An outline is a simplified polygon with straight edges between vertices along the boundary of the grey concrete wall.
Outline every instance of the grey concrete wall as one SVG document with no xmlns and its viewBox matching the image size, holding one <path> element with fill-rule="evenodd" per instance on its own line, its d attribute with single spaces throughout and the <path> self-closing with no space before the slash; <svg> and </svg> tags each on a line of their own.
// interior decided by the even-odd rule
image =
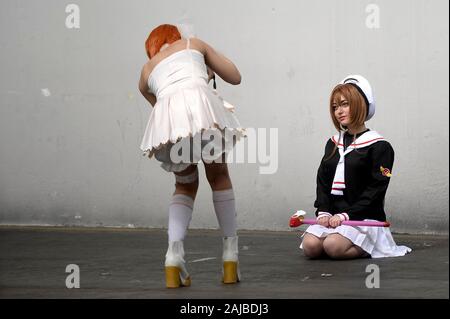
<svg viewBox="0 0 450 319">
<path fill-rule="evenodd" d="M 68 29 L 65 24 L 67 2 L 58 0 L 3 0 L 0 12 L 0 224 L 28 224 L 157 227 L 166 227 L 168 204 L 173 190 L 174 178 L 159 168 L 158 162 L 142 157 L 139 146 L 151 109 L 136 89 L 140 70 L 146 59 L 143 44 L 150 30 L 161 23 L 192 23 L 198 35 L 234 60 L 243 74 L 242 86 L 234 87 L 218 82 L 222 94 L 237 107 L 237 115 L 244 126 L 252 128 L 278 128 L 278 168 L 275 174 L 260 175 L 260 164 L 234 164 L 229 167 L 236 194 L 240 229 L 287 230 L 289 216 L 299 208 L 312 213 L 315 194 L 315 176 L 326 140 L 334 131 L 327 110 L 327 100 L 332 87 L 348 73 L 361 73 L 371 80 L 377 99 L 377 114 L 367 125 L 389 139 L 396 151 L 396 160 L 385 206 L 395 232 L 448 233 L 449 190 L 448 57 L 448 0 L 362 1 L 358 0 L 290 1 L 192 1 L 176 0 L 156 1 L 82 0 L 72 1 L 81 8 L 80 29 Z M 209 189 L 201 166 L 201 182 L 191 228 L 217 228 Z M 374 12 L 368 5 L 374 3 L 379 8 L 379 28 L 370 28 Z"/>
</svg>

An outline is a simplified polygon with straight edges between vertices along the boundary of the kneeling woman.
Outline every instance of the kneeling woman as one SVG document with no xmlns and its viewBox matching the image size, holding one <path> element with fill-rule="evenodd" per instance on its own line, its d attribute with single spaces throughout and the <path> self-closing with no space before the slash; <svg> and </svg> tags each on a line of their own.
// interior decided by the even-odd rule
<svg viewBox="0 0 450 319">
<path fill-rule="evenodd" d="M 325 148 L 325 154 L 321 162 L 317 176 L 317 197 L 315 204 L 318 223 L 307 228 L 301 247 L 307 257 L 316 258 L 326 255 L 335 259 L 346 259 L 372 256 L 372 258 L 402 256 L 411 251 L 409 247 L 396 245 L 389 228 L 379 227 L 354 227 L 340 224 L 345 220 L 370 220 L 385 221 L 384 201 L 389 182 L 391 178 L 394 159 L 394 151 L 391 145 L 377 132 L 366 128 L 365 121 L 369 120 L 375 113 L 375 105 L 374 98 L 370 84 L 364 77 L 357 75 L 347 77 L 333 89 L 330 99 L 330 111 L 332 120 L 339 133 L 329 139 Z"/>
</svg>

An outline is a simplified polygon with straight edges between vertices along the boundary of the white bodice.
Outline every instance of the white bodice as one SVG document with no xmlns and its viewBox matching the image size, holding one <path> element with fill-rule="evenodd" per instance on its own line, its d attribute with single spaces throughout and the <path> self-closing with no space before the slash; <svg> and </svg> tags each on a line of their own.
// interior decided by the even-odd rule
<svg viewBox="0 0 450 319">
<path fill-rule="evenodd" d="M 197 50 L 187 48 L 174 53 L 165 58 L 156 65 L 149 76 L 148 81 L 148 85 L 151 93 L 153 93 L 158 99 L 177 90 L 178 89 L 195 85 L 207 85 L 208 78 L 206 65 L 203 54 Z"/>
</svg>

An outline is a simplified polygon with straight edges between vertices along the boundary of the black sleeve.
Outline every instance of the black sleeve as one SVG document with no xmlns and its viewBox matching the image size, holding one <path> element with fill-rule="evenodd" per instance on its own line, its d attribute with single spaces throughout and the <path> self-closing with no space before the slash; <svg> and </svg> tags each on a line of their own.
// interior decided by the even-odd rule
<svg viewBox="0 0 450 319">
<path fill-rule="evenodd" d="M 375 207 L 382 205 L 390 180 L 394 161 L 394 151 L 391 145 L 387 142 L 383 141 L 383 142 L 374 143 L 371 155 L 372 165 L 369 184 L 359 197 L 357 201 L 350 207 L 346 213 L 349 215 L 350 220 L 363 220 L 370 217 L 364 212 L 368 212 Z"/>
<path fill-rule="evenodd" d="M 316 183 L 317 183 L 316 192 L 316 199 L 314 205 L 317 209 L 315 214 L 318 215 L 318 212 L 327 212 L 331 213 L 330 211 L 331 207 L 330 202 L 331 182 L 327 180 L 326 168 L 324 162 L 324 160 L 328 158 L 333 150 L 334 144 L 330 139 L 327 143 L 325 149 L 325 153 L 321 161 L 317 174 L 317 178 Z"/>
</svg>

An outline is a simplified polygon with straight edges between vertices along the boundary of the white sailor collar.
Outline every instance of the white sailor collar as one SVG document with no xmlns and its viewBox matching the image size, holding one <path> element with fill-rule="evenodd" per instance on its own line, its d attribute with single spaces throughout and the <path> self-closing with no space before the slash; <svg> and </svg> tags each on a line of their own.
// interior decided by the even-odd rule
<svg viewBox="0 0 450 319">
<path fill-rule="evenodd" d="M 356 149 L 366 147 L 370 145 L 379 141 L 385 140 L 383 136 L 381 136 L 378 132 L 371 130 L 369 130 L 360 136 L 351 144 L 347 147 L 347 150 L 352 149 Z M 344 138 L 345 132 L 341 131 L 340 135 L 339 133 L 331 137 L 331 141 L 332 140 L 334 144 L 336 144 L 339 149 L 343 149 L 344 147 Z"/>
</svg>

